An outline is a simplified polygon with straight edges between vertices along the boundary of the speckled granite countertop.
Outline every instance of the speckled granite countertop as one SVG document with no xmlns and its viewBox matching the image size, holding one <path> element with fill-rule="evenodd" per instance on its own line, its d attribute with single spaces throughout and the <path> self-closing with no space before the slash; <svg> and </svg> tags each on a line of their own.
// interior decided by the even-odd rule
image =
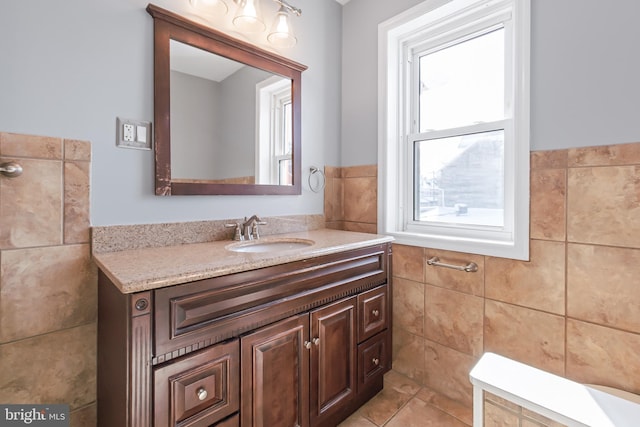
<svg viewBox="0 0 640 427">
<path fill-rule="evenodd" d="M 394 239 L 389 236 L 325 229 L 274 235 L 261 238 L 258 242 L 266 242 L 285 239 L 298 240 L 311 240 L 312 244 L 304 247 L 273 252 L 253 253 L 231 251 L 227 247 L 239 244 L 229 240 L 161 247 L 127 250 L 94 254 L 94 260 L 100 268 L 123 293 L 131 293 L 160 288 L 167 286 L 286 263 L 383 243 L 390 242 Z"/>
</svg>

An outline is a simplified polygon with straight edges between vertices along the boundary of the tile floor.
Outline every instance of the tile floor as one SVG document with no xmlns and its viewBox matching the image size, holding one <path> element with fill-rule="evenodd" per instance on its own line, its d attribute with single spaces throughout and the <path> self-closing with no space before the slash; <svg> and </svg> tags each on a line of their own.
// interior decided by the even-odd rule
<svg viewBox="0 0 640 427">
<path fill-rule="evenodd" d="M 468 427 L 472 425 L 472 408 L 452 400 L 418 384 L 410 379 L 392 370 L 385 375 L 384 382 L 384 389 L 351 416 L 339 425 L 339 427 L 461 427 Z"/>
</svg>

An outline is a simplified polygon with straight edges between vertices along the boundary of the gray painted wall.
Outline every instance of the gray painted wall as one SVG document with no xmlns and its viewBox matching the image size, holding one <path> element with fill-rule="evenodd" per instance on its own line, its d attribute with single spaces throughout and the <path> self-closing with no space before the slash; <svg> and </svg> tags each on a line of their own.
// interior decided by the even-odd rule
<svg viewBox="0 0 640 427">
<path fill-rule="evenodd" d="M 278 52 L 310 67 L 303 74 L 302 136 L 303 190 L 302 196 L 204 196 L 158 197 L 153 195 L 153 156 L 152 152 L 115 148 L 115 118 L 120 117 L 141 120 L 153 120 L 152 18 L 145 11 L 147 0 L 60 0 L 2 1 L 0 8 L 0 131 L 81 139 L 93 142 L 91 224 L 95 225 L 149 223 L 231 218 L 257 213 L 261 215 L 315 214 L 323 212 L 323 196 L 310 192 L 306 183 L 308 167 L 330 165 L 345 166 L 377 163 L 377 24 L 417 4 L 420 0 L 352 0 L 343 7 L 333 0 L 292 1 L 303 9 L 303 16 L 293 21 L 299 41 L 294 49 Z M 532 45 L 532 150 L 536 150 L 640 141 L 640 56 L 638 52 L 640 4 L 637 0 L 618 0 L 604 3 L 597 0 L 533 0 Z M 188 1 L 156 0 L 156 5 L 189 15 Z M 214 28 L 233 33 L 223 21 L 213 22 Z M 265 12 L 275 12 L 275 2 L 265 2 Z M 267 45 L 263 39 L 252 41 Z"/>
<path fill-rule="evenodd" d="M 220 83 L 222 87 L 221 96 L 226 102 L 221 111 L 221 119 L 225 124 L 222 128 L 221 140 L 226 142 L 227 150 L 216 160 L 216 166 L 220 168 L 220 174 L 219 178 L 255 176 L 256 128 L 256 84 L 266 79 L 273 74 L 251 67 L 243 67 Z"/>
<path fill-rule="evenodd" d="M 304 11 L 293 23 L 299 41 L 296 47 L 278 52 L 310 67 L 303 74 L 302 90 L 303 192 L 302 196 L 186 196 L 160 197 L 154 195 L 153 152 L 119 148 L 115 147 L 116 117 L 153 121 L 153 20 L 145 10 L 149 0 L 31 0 L 27 1 L 2 1 L 0 7 L 0 131 L 88 140 L 92 142 L 91 203 L 91 220 L 93 225 L 151 223 L 233 218 L 258 214 L 264 216 L 299 214 L 318 214 L 323 212 L 323 195 L 310 192 L 307 183 L 309 166 L 338 165 L 340 129 L 341 6 L 333 0 L 291 0 Z M 156 5 L 184 14 L 190 14 L 187 0 L 153 0 Z M 263 13 L 274 16 L 277 6 L 274 1 L 264 3 Z M 226 32 L 232 32 L 221 19 L 211 25 Z M 265 38 L 252 40 L 266 46 Z M 227 1 L 232 11 L 233 1 Z"/>
<path fill-rule="evenodd" d="M 422 0 L 395 0 L 391 1 L 375 0 L 351 0 L 343 7 L 342 86 L 342 129 L 341 166 L 368 165 L 377 163 L 377 140 L 378 136 L 377 119 L 378 98 L 377 91 L 377 74 L 378 24 L 420 3 Z"/>
<path fill-rule="evenodd" d="M 171 101 L 171 135 L 172 147 L 176 148 L 171 150 L 171 172 L 173 178 L 212 179 L 218 178 L 214 173 L 219 169 L 215 167 L 216 154 L 221 148 L 219 132 L 222 123 L 219 103 L 214 101 L 220 97 L 220 83 L 177 71 L 171 71 L 170 97 Z"/>
<path fill-rule="evenodd" d="M 531 108 L 531 150 L 542 150 L 636 142 L 640 141 L 640 58 L 638 46 L 640 39 L 640 3 L 636 0 L 618 0 L 607 2 L 596 0 L 532 0 Z M 419 0 L 351 0 L 343 7 L 342 102 L 343 114 L 341 156 L 342 166 L 373 164 L 377 161 L 377 25 L 422 1 Z"/>
</svg>

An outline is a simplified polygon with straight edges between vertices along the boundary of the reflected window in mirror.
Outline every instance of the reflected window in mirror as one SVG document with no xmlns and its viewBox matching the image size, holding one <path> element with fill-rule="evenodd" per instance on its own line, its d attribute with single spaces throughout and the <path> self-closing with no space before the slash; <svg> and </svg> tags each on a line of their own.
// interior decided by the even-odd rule
<svg viewBox="0 0 640 427">
<path fill-rule="evenodd" d="M 286 79 L 274 76 L 257 85 L 257 115 L 258 129 L 256 145 L 257 154 L 256 158 L 257 184 L 266 184 L 292 185 L 292 134 L 291 83 Z"/>
</svg>

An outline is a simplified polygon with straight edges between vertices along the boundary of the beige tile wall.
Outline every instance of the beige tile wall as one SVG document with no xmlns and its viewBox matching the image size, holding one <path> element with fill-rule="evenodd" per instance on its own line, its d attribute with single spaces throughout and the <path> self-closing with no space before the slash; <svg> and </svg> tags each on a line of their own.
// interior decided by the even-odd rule
<svg viewBox="0 0 640 427">
<path fill-rule="evenodd" d="M 68 403 L 71 410 L 71 427 L 96 426 L 96 338 L 97 282 L 96 269 L 91 260 L 89 238 L 89 215 L 91 146 L 90 142 L 48 137 L 0 133 L 0 162 L 17 161 L 25 170 L 18 178 L 0 177 L 0 305 L 0 403 L 29 404 Z"/>
<path fill-rule="evenodd" d="M 326 181 L 325 192 L 325 220 L 328 228 L 374 233 L 377 231 L 377 166 L 359 166 L 338 168 L 327 166 L 325 170 Z"/>
<path fill-rule="evenodd" d="M 640 393 L 640 291 L 636 281 L 640 268 L 640 144 L 621 145 L 531 153 L 531 261 L 524 262 L 398 245 L 394 246 L 395 306 L 394 368 L 440 393 L 470 406 L 472 393 L 467 374 L 483 351 L 493 351 L 579 381 L 597 383 Z M 89 196 L 90 144 L 85 141 L 0 133 L 0 161 L 18 160 L 26 172 L 17 179 L 0 178 L 0 399 L 4 403 L 70 403 L 73 426 L 95 425 L 95 358 L 96 280 L 89 249 Z M 377 170 L 374 165 L 342 168 L 326 167 L 325 216 L 329 227 L 357 231 L 376 232 L 377 216 Z M 448 262 L 477 262 L 479 272 L 470 274 L 427 266 L 426 259 L 435 255 Z"/>
<path fill-rule="evenodd" d="M 473 393 L 467 374 L 483 352 L 491 351 L 580 382 L 603 384 L 640 394 L 640 190 L 640 143 L 531 153 L 531 185 L 530 261 L 526 262 L 394 244 L 394 369 L 446 396 L 471 407 Z M 376 167 L 366 167 L 328 168 L 325 210 L 328 227 L 376 232 Z M 465 264 L 471 260 L 479 265 L 478 273 L 467 273 L 430 266 L 425 261 L 436 255 L 444 262 Z"/>
</svg>

